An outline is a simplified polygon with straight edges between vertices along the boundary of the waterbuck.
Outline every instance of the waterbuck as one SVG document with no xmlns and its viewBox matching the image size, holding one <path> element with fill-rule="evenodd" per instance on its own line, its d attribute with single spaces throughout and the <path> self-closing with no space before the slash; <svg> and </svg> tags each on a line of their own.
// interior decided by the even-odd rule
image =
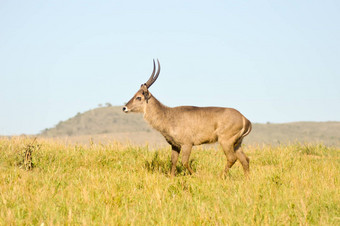
<svg viewBox="0 0 340 226">
<path fill-rule="evenodd" d="M 153 96 L 148 90 L 158 77 L 160 73 L 160 64 L 157 59 L 158 67 L 156 74 L 155 72 L 156 68 L 155 61 L 153 61 L 153 71 L 149 79 L 146 83 L 142 84 L 140 88 L 132 98 L 123 108 L 124 113 L 135 112 L 144 113 L 144 118 L 152 127 L 160 132 L 165 138 L 172 148 L 171 160 L 172 162 L 171 173 L 171 177 L 175 176 L 176 165 L 179 153 L 182 152 L 182 162 L 191 175 L 193 172 L 189 164 L 189 159 L 191 152 L 193 146 L 202 144 L 219 142 L 222 147 L 227 159 L 227 163 L 224 172 L 226 175 L 237 159 L 241 162 L 246 176 L 249 171 L 249 158 L 242 152 L 241 144 L 244 137 L 250 133 L 252 127 L 251 122 L 247 119 L 238 111 L 232 108 L 183 106 L 175 107 L 168 107 L 164 105 Z"/>
</svg>

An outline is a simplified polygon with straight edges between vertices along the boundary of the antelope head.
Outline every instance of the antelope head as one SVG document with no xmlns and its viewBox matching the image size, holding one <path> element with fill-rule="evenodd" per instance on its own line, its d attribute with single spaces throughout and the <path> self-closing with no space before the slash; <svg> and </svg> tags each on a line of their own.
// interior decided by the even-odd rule
<svg viewBox="0 0 340 226">
<path fill-rule="evenodd" d="M 122 110 L 126 113 L 131 112 L 143 112 L 146 105 L 151 97 L 151 93 L 147 90 L 157 79 L 159 75 L 160 71 L 160 64 L 157 58 L 158 68 L 158 69 L 156 73 L 155 74 L 156 69 L 155 60 L 153 60 L 153 71 L 150 77 L 146 83 L 142 84 L 140 88 L 137 92 L 128 102 L 123 108 Z"/>
</svg>

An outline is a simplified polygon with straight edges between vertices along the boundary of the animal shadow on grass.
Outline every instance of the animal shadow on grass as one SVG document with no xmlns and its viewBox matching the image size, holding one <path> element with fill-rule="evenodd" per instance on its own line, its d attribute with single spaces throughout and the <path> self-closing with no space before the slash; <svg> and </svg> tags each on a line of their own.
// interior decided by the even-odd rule
<svg viewBox="0 0 340 226">
<path fill-rule="evenodd" d="M 145 162 L 144 166 L 147 170 L 148 172 L 153 173 L 161 173 L 170 176 L 171 165 L 172 165 L 170 156 L 165 159 L 166 160 L 162 160 L 159 156 L 159 152 L 155 152 L 154 156 L 153 157 L 149 162 L 149 160 L 145 160 Z M 190 175 L 189 173 L 181 162 L 179 161 L 176 166 L 176 176 L 181 176 Z M 196 163 L 194 159 L 189 160 L 189 164 L 193 170 L 195 173 L 196 171 Z"/>
</svg>

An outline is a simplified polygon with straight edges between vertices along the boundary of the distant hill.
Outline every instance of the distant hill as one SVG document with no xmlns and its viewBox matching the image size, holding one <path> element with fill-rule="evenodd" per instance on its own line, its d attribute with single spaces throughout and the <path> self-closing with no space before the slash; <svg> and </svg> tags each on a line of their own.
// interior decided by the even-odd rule
<svg viewBox="0 0 340 226">
<path fill-rule="evenodd" d="M 51 137 L 66 136 L 64 135 L 71 136 L 87 135 L 100 134 L 120 133 L 133 132 L 147 132 L 152 129 L 144 122 L 141 114 L 127 114 L 123 113 L 121 107 L 100 107 L 95 109 L 90 110 L 83 113 L 79 113 L 75 116 L 65 121 L 61 121 L 54 127 L 49 129 L 45 129 L 41 134 L 42 135 Z"/>
<path fill-rule="evenodd" d="M 135 113 L 126 114 L 122 112 L 121 107 L 102 107 L 90 110 L 83 113 L 79 113 L 75 116 L 65 121 L 62 121 L 52 128 L 44 130 L 40 135 L 46 137 L 77 137 L 81 136 L 86 137 L 97 137 L 104 136 L 112 139 L 137 141 L 142 144 L 143 141 L 156 142 L 165 142 L 161 135 L 147 124 L 143 119 L 142 114 L 133 114 Z M 323 143 L 327 145 L 340 146 L 340 122 L 294 122 L 292 123 L 284 123 L 280 124 L 272 123 L 263 124 L 257 123 L 253 123 L 253 131 L 245 139 L 245 144 L 278 144 L 292 142 L 304 142 Z"/>
</svg>

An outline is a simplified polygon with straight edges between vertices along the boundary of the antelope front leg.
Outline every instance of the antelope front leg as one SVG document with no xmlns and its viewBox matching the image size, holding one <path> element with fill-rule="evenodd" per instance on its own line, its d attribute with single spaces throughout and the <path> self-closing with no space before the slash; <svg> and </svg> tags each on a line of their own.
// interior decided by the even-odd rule
<svg viewBox="0 0 340 226">
<path fill-rule="evenodd" d="M 182 148 L 182 161 L 183 165 L 187 168 L 190 174 L 193 174 L 194 173 L 189 164 L 189 160 L 192 148 L 192 145 L 183 145 Z"/>
<path fill-rule="evenodd" d="M 173 178 L 175 176 L 176 166 L 178 158 L 179 152 L 176 148 L 173 147 L 172 149 L 171 160 L 172 164 L 171 171 L 171 178 Z"/>
</svg>

